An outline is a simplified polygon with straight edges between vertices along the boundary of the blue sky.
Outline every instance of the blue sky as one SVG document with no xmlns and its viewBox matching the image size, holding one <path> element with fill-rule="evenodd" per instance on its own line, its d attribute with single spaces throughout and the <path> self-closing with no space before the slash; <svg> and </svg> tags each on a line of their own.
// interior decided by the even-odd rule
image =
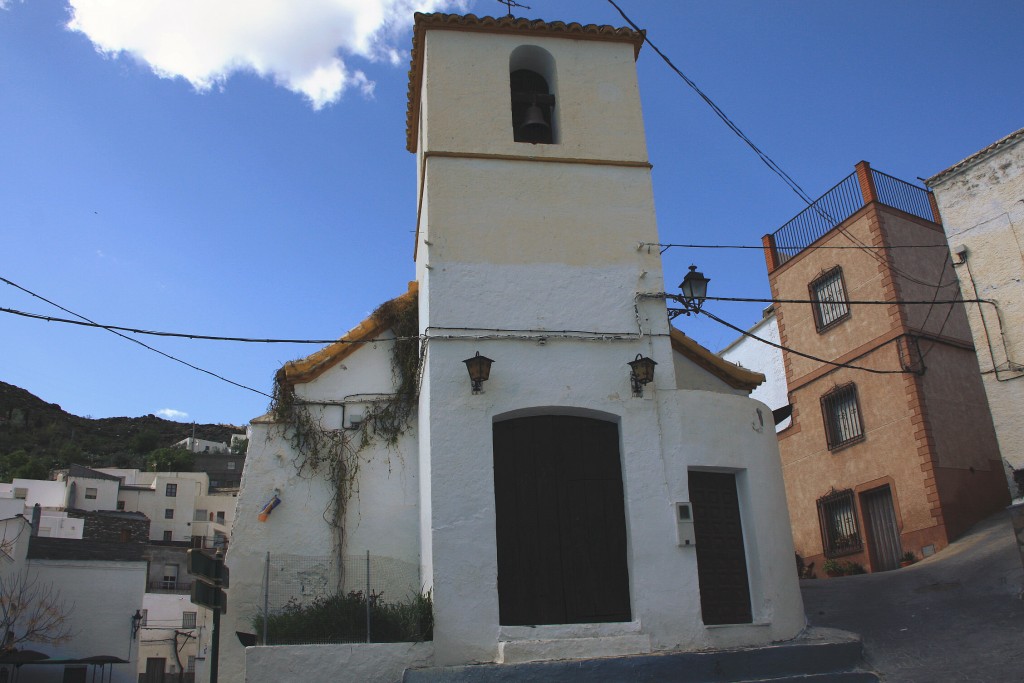
<svg viewBox="0 0 1024 683">
<path fill-rule="evenodd" d="M 219 24 L 196 16 L 148 21 L 110 1 L 106 16 L 92 0 L 77 0 L 81 31 L 67 30 L 71 10 L 66 2 L 0 1 L 0 276 L 101 323 L 211 335 L 332 339 L 342 335 L 381 302 L 403 292 L 414 273 L 415 165 L 404 146 L 409 0 L 353 3 L 363 14 L 330 16 L 329 2 L 270 3 L 276 12 L 300 5 L 307 16 L 277 18 L 246 34 L 218 35 Z M 1024 4 L 1007 2 L 663 2 L 619 0 L 630 17 L 770 155 L 814 197 L 850 173 L 859 159 L 905 180 L 931 176 L 1024 124 L 1024 50 L 1013 27 L 1024 24 Z M 754 245 L 802 208 L 800 200 L 769 171 L 647 47 L 638 64 L 661 241 Z M 100 330 L 0 315 L 0 377 L 76 414 L 102 417 L 178 411 L 180 420 L 242 424 L 266 410 L 267 398 L 192 370 Z M 252 345 L 145 337 L 143 342 L 267 394 L 276 368 L 319 347 Z M 713 295 L 769 296 L 763 259 L 759 251 L 671 249 L 665 255 L 666 281 L 675 284 L 693 261 L 711 278 Z M 520 17 L 625 25 L 606 0 L 530 0 Z M 0 307 L 66 317 L 66 313 L 0 282 Z M 710 321 L 681 318 L 684 331 L 716 351 L 736 335 Z M 715 313 L 745 328 L 758 319 L 761 306 L 717 303 Z M 261 2 L 223 2 L 228 26 L 244 25 Z M 495 0 L 463 3 L 476 14 L 503 14 Z M 365 9 L 386 5 L 395 12 L 383 25 Z M 241 55 L 256 67 L 234 72 L 222 67 Z M 213 3 L 178 3 L 196 13 Z"/>
</svg>

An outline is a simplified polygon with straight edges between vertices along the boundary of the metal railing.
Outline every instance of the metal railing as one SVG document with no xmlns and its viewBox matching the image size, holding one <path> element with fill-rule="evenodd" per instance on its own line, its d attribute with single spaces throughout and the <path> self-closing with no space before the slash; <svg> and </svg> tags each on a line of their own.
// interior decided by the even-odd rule
<svg viewBox="0 0 1024 683">
<path fill-rule="evenodd" d="M 929 221 L 935 221 L 928 195 L 928 191 L 912 184 L 876 170 L 871 169 L 876 192 L 879 202 Z"/>
<path fill-rule="evenodd" d="M 158 581 L 151 581 L 147 582 L 147 592 L 153 593 L 176 594 L 187 594 L 191 592 L 192 581 L 167 581 L 162 580 Z"/>
<path fill-rule="evenodd" d="M 775 250 L 776 266 L 781 266 L 863 207 L 866 203 L 856 171 L 838 183 L 771 235 Z M 881 203 L 929 221 L 935 221 L 927 190 L 874 169 L 870 169 L 877 199 Z"/>
<path fill-rule="evenodd" d="M 779 266 L 798 254 L 805 248 L 864 206 L 864 202 L 857 177 L 855 172 L 845 178 L 772 234 Z"/>
<path fill-rule="evenodd" d="M 266 555 L 261 605 L 242 607 L 242 614 L 248 611 L 250 628 L 256 632 L 259 644 L 266 645 L 344 643 L 349 642 L 412 642 L 432 639 L 432 605 L 429 594 L 422 593 L 418 565 L 387 556 L 375 556 L 368 553 L 357 556 L 345 556 L 340 564 L 336 556 Z"/>
</svg>

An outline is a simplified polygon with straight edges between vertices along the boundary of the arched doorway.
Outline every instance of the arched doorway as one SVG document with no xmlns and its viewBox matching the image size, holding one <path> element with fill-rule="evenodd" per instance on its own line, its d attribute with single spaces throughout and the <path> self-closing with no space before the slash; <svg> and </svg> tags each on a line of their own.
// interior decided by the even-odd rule
<svg viewBox="0 0 1024 683">
<path fill-rule="evenodd" d="M 495 423 L 493 430 L 500 624 L 523 625 L 630 621 L 631 615 L 626 554 L 626 536 L 618 425 L 612 422 L 576 416 L 550 415 L 511 419 Z"/>
</svg>

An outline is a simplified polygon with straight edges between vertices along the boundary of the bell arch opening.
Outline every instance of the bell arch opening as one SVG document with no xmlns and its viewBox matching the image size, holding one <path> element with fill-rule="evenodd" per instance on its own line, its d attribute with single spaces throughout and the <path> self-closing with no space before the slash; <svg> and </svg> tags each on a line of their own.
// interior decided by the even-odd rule
<svg viewBox="0 0 1024 683">
<path fill-rule="evenodd" d="M 557 140 L 557 117 L 555 109 L 556 72 L 554 59 L 548 51 L 533 45 L 518 46 L 511 54 L 509 63 L 512 124 L 514 141 L 534 144 L 555 144 Z"/>
</svg>

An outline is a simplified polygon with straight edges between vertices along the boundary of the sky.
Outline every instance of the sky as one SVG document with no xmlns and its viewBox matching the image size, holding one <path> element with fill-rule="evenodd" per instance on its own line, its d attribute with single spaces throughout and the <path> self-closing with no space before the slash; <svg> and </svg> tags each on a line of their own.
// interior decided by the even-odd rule
<svg viewBox="0 0 1024 683">
<path fill-rule="evenodd" d="M 497 16 L 507 11 L 495 0 L 220 0 L 0 0 L 0 277 L 96 322 L 133 328 L 218 336 L 328 340 L 338 338 L 414 279 L 415 163 L 405 148 L 405 117 L 412 11 L 419 8 Z M 1024 24 L 1024 4 L 997 0 L 865 0 L 861 2 L 717 0 L 713 2 L 616 0 L 633 21 L 811 196 L 819 196 L 866 159 L 878 170 L 918 183 L 1024 125 L 1024 53 L 1016 27 Z M 158 415 L 186 422 L 244 424 L 266 411 L 276 368 L 321 346 L 252 344 L 136 336 L 154 348 L 256 391 L 235 386 L 101 330 L 0 313 L 0 377 L 76 414 L 95 417 Z M 647 46 L 637 63 L 661 242 L 756 245 L 805 206 Z M 759 250 L 671 248 L 663 255 L 667 287 L 679 282 L 692 262 L 711 279 L 710 295 L 768 298 L 766 267 Z M 626 23 L 607 0 L 526 0 L 515 16 L 622 26 Z M 0 282 L 0 308 L 66 318 L 75 317 L 10 284 Z M 716 352 L 737 336 L 711 320 L 682 317 L 676 325 Z M 762 304 L 708 303 L 709 310 L 744 329 L 759 320 Z"/>
</svg>

